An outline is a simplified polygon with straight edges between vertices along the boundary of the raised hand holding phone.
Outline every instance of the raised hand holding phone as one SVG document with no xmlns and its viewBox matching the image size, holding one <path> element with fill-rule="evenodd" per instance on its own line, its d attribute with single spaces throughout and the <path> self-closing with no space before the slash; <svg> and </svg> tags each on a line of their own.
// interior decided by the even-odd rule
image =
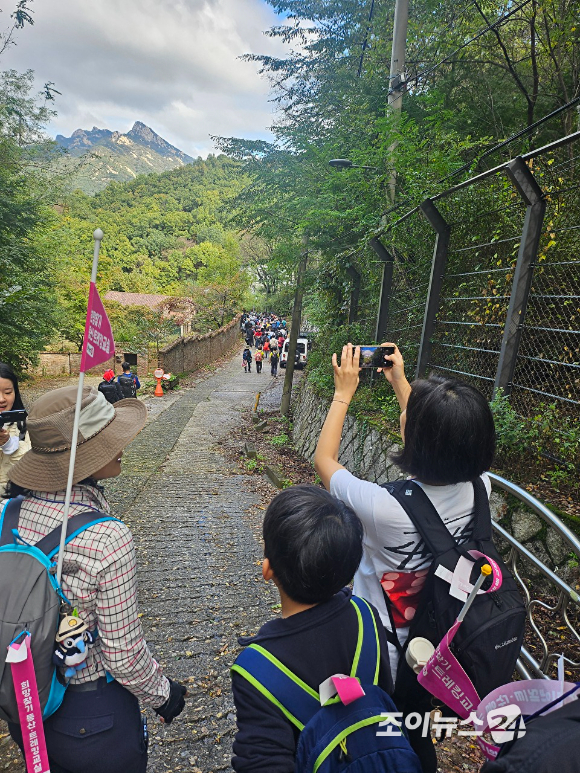
<svg viewBox="0 0 580 773">
<path fill-rule="evenodd" d="M 387 368 L 377 368 L 377 372 L 382 372 L 387 380 L 392 386 L 402 411 L 406 411 L 407 402 L 411 391 L 411 387 L 405 376 L 404 367 L 404 361 L 401 353 L 397 345 L 391 342 L 388 342 L 381 345 L 393 348 L 393 353 L 385 355 L 385 359 L 393 364 Z"/>
<path fill-rule="evenodd" d="M 360 347 L 353 347 L 352 343 L 349 343 L 343 347 L 339 366 L 336 353 L 333 354 L 332 361 L 334 373 L 335 389 L 334 401 L 349 403 L 357 389 L 359 383 L 360 361 Z"/>
</svg>

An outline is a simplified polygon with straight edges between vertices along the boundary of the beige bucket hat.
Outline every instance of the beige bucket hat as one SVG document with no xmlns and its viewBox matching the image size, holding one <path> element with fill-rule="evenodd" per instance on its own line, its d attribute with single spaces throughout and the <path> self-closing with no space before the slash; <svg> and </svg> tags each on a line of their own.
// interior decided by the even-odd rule
<svg viewBox="0 0 580 773">
<path fill-rule="evenodd" d="M 27 427 L 32 447 L 9 471 L 9 480 L 26 489 L 53 492 L 64 490 L 67 482 L 77 390 L 76 385 L 51 391 L 39 398 L 32 406 L 27 421 Z M 111 405 L 95 387 L 84 386 L 82 396 L 77 449 L 73 480 L 74 484 L 92 475 L 114 459 L 143 428 L 147 419 L 147 410 L 145 404 L 134 398 L 126 398 Z"/>
</svg>

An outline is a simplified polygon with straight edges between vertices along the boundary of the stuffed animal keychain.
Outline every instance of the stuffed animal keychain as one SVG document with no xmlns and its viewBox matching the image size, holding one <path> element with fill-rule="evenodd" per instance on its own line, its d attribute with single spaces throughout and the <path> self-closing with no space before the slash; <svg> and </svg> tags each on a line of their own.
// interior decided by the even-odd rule
<svg viewBox="0 0 580 773">
<path fill-rule="evenodd" d="M 65 678 L 69 678 L 85 667 L 88 653 L 88 646 L 96 641 L 98 634 L 89 630 L 87 624 L 78 617 L 78 613 L 75 608 L 71 614 L 62 614 L 56 636 L 57 646 L 53 655 L 53 663 L 66 669 L 64 674 Z"/>
</svg>

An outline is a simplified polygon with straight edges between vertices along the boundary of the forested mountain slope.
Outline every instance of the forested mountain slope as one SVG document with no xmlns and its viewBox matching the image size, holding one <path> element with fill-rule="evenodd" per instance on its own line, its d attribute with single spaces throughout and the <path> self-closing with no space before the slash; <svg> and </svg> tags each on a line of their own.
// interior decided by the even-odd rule
<svg viewBox="0 0 580 773">
<path fill-rule="evenodd" d="M 103 189 L 112 181 L 120 182 L 133 180 L 140 174 L 165 171 L 193 162 L 192 158 L 166 141 L 150 128 L 138 120 L 128 133 L 123 133 L 95 127 L 91 130 L 76 129 L 69 138 L 57 134 L 56 141 L 57 145 L 67 151 L 53 162 L 55 171 L 67 174 L 66 186 L 71 190 L 79 189 L 90 195 Z"/>
</svg>

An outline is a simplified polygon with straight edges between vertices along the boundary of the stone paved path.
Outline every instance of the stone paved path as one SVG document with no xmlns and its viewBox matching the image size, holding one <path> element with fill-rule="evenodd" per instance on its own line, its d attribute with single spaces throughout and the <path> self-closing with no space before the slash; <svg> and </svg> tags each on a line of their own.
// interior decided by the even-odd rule
<svg viewBox="0 0 580 773">
<path fill-rule="evenodd" d="M 125 452 L 122 475 L 107 486 L 114 513 L 121 515 L 133 530 L 138 557 L 140 607 L 144 629 L 154 655 L 161 662 L 167 675 L 187 683 L 190 696 L 184 713 L 168 727 L 162 726 L 154 713 L 148 710 L 150 741 L 150 773 L 177 771 L 212 773 L 230 770 L 231 745 L 235 727 L 228 670 L 238 650 L 237 636 L 254 631 L 273 614 L 272 609 L 279 601 L 274 588 L 263 583 L 260 567 L 262 552 L 258 537 L 262 518 L 247 514 L 249 507 L 261 504 L 258 495 L 252 492 L 251 477 L 239 475 L 220 453 L 220 441 L 238 425 L 241 410 L 251 405 L 257 391 L 273 383 L 269 374 L 244 373 L 239 354 L 207 380 L 183 392 L 162 411 L 154 411 L 147 426 Z M 5 738 L 0 749 L 0 769 L 22 770 Z"/>
</svg>

